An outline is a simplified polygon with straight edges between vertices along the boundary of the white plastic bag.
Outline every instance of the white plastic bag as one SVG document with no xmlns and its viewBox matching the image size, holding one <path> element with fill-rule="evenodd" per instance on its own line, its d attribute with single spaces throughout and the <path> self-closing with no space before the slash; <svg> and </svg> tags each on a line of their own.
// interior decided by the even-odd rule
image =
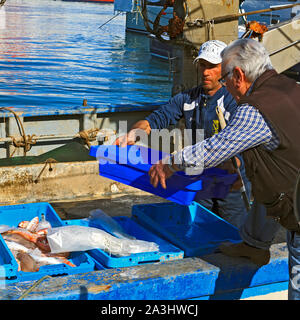
<svg viewBox="0 0 300 320">
<path fill-rule="evenodd" d="M 89 221 L 89 225 L 97 227 L 98 226 L 108 232 L 120 239 L 135 239 L 135 237 L 128 235 L 118 223 L 118 222 L 108 215 L 103 211 L 100 209 L 95 209 L 90 212 Z"/>
<path fill-rule="evenodd" d="M 77 251 L 84 251 L 98 248 L 108 252 L 110 254 L 118 256 L 127 256 L 135 253 L 159 251 L 159 246 L 155 243 L 141 240 L 121 239 L 117 238 L 102 230 L 96 228 L 81 226 L 72 225 L 60 227 L 50 229 L 47 236 L 48 242 L 52 253 L 70 252 Z"/>
</svg>

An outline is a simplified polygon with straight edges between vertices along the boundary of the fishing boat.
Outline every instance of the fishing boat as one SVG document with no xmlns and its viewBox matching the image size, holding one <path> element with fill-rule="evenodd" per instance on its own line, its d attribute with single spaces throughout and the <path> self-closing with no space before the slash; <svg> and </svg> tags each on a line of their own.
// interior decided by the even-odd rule
<svg viewBox="0 0 300 320">
<path fill-rule="evenodd" d="M 114 7 L 115 5 L 115 9 L 122 12 L 126 11 L 126 31 L 137 32 L 143 34 L 150 34 L 146 29 L 142 13 L 142 8 L 141 1 L 134 2 L 130 8 L 130 10 L 124 8 L 124 2 L 120 1 L 116 1 Z M 156 2 L 147 2 L 147 12 L 150 26 L 152 26 L 155 19 L 159 13 L 162 9 L 165 1 L 160 1 Z M 161 21 L 162 25 L 167 25 L 169 20 L 172 18 L 172 12 L 174 11 L 169 6 L 161 17 Z"/>
<path fill-rule="evenodd" d="M 123 3 L 116 0 L 115 6 L 117 6 L 119 11 L 123 11 L 126 12 L 126 30 L 132 32 L 136 32 L 148 35 L 150 44 L 150 51 L 152 55 L 159 58 L 169 60 L 170 70 L 172 70 L 176 54 L 172 52 L 172 47 L 167 44 L 169 37 L 165 36 L 165 41 L 159 41 L 155 35 L 150 31 L 153 29 L 153 23 L 160 14 L 160 26 L 167 26 L 169 21 L 173 18 L 172 8 L 170 7 L 163 8 L 165 1 L 147 3 L 146 6 L 144 1 L 134 2 L 130 11 L 128 9 L 124 10 Z M 241 15 L 244 12 L 254 12 L 250 15 L 240 16 L 238 26 L 238 32 L 237 37 L 241 37 L 245 32 L 245 25 L 247 21 L 256 21 L 268 25 L 269 29 L 274 29 L 275 24 L 279 24 L 292 19 L 298 14 L 298 6 L 285 9 L 283 7 L 291 3 L 284 1 L 268 1 L 246 0 L 244 1 L 240 1 L 239 11 Z M 299 72 L 300 68 L 300 64 L 297 64 L 287 71 L 285 73 L 292 76 L 300 81 L 300 76 Z M 175 73 L 174 69 L 171 73 Z"/>
<path fill-rule="evenodd" d="M 140 0 L 133 3 L 129 10 L 125 9 L 124 2 L 117 0 L 115 3 L 115 8 L 119 11 L 126 12 L 126 30 L 129 31 L 149 34 L 145 26 L 142 11 L 142 5 L 143 1 Z M 278 11 L 260 12 L 255 13 L 248 17 L 249 21 L 253 20 L 266 23 L 268 25 L 273 25 L 291 19 L 297 15 L 297 7 L 293 8 L 283 9 Z M 262 9 L 267 9 L 290 4 L 289 1 L 276 0 L 270 1 L 248 0 L 240 1 L 239 12 L 243 12 L 258 11 Z M 149 25 L 152 27 L 155 19 L 159 13 L 163 8 L 163 6 L 166 1 L 147 1 L 147 17 L 149 21 Z M 161 25 L 167 25 L 168 21 L 172 18 L 172 9 L 168 6 L 161 17 Z M 243 25 L 246 18 L 240 17 L 239 25 Z"/>
<path fill-rule="evenodd" d="M 90 106 L 88 102 L 83 100 L 82 105 L 61 108 L 55 107 L 35 107 L 9 108 L 1 114 L 0 129 L 2 133 L 0 154 L 1 160 L 1 190 L 0 203 L 4 204 L 35 201 L 37 199 L 44 201 L 52 200 L 56 201 L 71 199 L 75 196 L 82 197 L 105 197 L 109 195 L 124 194 L 132 192 L 139 192 L 132 188 L 111 181 L 99 179 L 98 172 L 98 163 L 88 155 L 88 150 L 91 145 L 97 145 L 111 132 L 118 132 L 120 120 L 128 120 L 128 127 L 157 108 L 157 103 L 132 104 L 116 106 Z M 192 62 L 200 44 L 209 37 L 204 28 L 198 28 L 197 32 L 191 33 L 188 24 L 201 16 L 194 1 L 190 2 L 190 10 L 194 15 L 187 18 L 183 31 L 183 39 L 178 42 L 168 39 L 161 42 L 163 36 L 154 35 L 151 40 L 155 45 L 159 44 L 158 50 L 162 48 L 160 55 L 168 57 L 169 73 L 173 83 L 173 89 L 194 86 L 198 82 Z M 270 49 L 273 64 L 279 72 L 285 72 L 294 68 L 297 77 L 298 72 L 295 66 L 300 59 L 297 47 L 299 40 L 293 26 L 297 20 L 293 20 L 286 23 L 273 25 L 263 36 L 263 43 Z M 228 22 L 214 25 L 215 36 L 228 42 L 238 37 L 238 18 Z M 236 15 L 239 11 L 239 5 L 224 5 L 221 0 L 217 11 L 208 2 L 205 6 L 209 17 L 215 18 L 216 11 L 220 17 L 227 14 Z M 127 3 L 127 12 L 134 10 L 135 1 Z M 289 34 L 289 39 L 295 39 L 293 43 L 280 35 L 284 32 Z M 120 3 L 115 1 L 115 10 L 121 10 Z M 48 160 L 56 157 L 56 162 L 51 164 L 51 169 Z M 78 181 L 86 186 L 78 188 Z M 193 49 L 188 49 L 192 43 Z M 154 2 L 150 2 L 151 9 Z M 187 48 L 185 42 L 190 43 Z M 151 27 L 148 23 L 148 27 L 151 32 Z M 62 177 L 64 182 L 60 183 Z"/>
<path fill-rule="evenodd" d="M 84 198 L 102 198 L 133 193 L 144 194 L 139 190 L 99 177 L 97 160 L 89 156 L 89 146 L 98 144 L 109 136 L 109 132 L 118 132 L 120 120 L 126 120 L 128 127 L 157 108 L 157 103 L 113 106 L 90 106 L 88 102 L 83 100 L 82 105 L 61 108 L 55 107 L 36 107 L 8 108 L 1 114 L 0 123 L 1 136 L 0 161 L 1 168 L 0 183 L 0 204 L 7 204 L 37 201 L 52 201 L 69 200 L 75 197 Z M 189 44 L 193 43 L 193 50 L 187 50 L 182 41 L 174 45 L 174 41 L 169 40 L 161 42 L 156 35 L 150 40 L 165 47 L 162 51 L 169 57 L 169 73 L 173 83 L 173 88 L 187 88 L 193 86 L 198 82 L 192 62 L 197 49 L 203 41 L 207 40 L 208 35 L 200 27 L 196 32 L 191 34 L 187 22 L 193 21 L 197 17 L 202 17 L 195 6 L 191 12 L 195 12 L 195 16 L 188 17 L 183 34 Z M 290 72 L 299 77 L 299 65 L 295 67 L 300 59 L 297 47 L 299 41 L 298 34 L 292 27 L 296 20 L 286 23 L 275 25 L 263 35 L 264 44 L 271 49 L 273 64 L 279 72 Z M 238 19 L 224 24 L 215 24 L 216 37 L 228 42 L 238 37 Z M 218 16 L 238 13 L 239 8 L 238 4 L 225 6 L 221 0 L 217 11 L 207 4 L 207 11 L 212 18 L 218 12 Z M 292 43 L 284 37 L 280 36 L 283 32 L 289 34 L 289 39 L 295 39 Z M 117 10 L 121 9 L 117 0 L 114 5 Z M 134 9 L 134 1 L 130 5 Z"/>
</svg>

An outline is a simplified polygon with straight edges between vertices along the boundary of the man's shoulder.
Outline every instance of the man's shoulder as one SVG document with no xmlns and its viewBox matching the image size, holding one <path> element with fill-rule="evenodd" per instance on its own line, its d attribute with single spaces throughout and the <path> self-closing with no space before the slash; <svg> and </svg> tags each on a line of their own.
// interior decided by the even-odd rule
<svg viewBox="0 0 300 320">
<path fill-rule="evenodd" d="M 189 89 L 184 90 L 182 93 L 182 95 L 186 95 L 187 96 L 192 100 L 196 99 L 202 92 L 202 88 L 201 86 L 197 86 Z"/>
</svg>

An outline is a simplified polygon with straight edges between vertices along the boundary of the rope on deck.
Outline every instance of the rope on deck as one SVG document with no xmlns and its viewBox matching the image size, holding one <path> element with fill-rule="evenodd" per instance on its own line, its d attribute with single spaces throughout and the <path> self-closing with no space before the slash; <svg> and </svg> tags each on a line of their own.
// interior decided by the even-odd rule
<svg viewBox="0 0 300 320">
<path fill-rule="evenodd" d="M 33 289 L 39 285 L 40 283 L 46 279 L 52 277 L 48 275 L 46 275 L 44 276 L 38 280 L 30 287 L 16 300 L 23 300 L 29 293 L 33 291 Z"/>
</svg>

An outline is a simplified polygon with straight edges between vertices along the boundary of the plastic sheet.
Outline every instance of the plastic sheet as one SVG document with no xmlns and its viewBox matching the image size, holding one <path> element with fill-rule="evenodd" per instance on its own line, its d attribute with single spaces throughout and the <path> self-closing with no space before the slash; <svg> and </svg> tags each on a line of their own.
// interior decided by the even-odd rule
<svg viewBox="0 0 300 320">
<path fill-rule="evenodd" d="M 116 237 L 122 239 L 136 239 L 136 238 L 132 236 L 127 234 L 116 220 L 109 216 L 103 211 L 100 209 L 95 209 L 90 212 L 89 221 L 89 225 L 92 227 L 96 227 L 98 226 L 102 228 Z"/>
<path fill-rule="evenodd" d="M 84 251 L 94 249 L 101 249 L 108 252 L 113 255 L 120 256 L 127 256 L 135 253 L 159 251 L 159 246 L 155 243 L 141 240 L 121 239 L 117 238 L 102 230 L 95 228 L 82 226 L 72 225 L 50 229 L 47 238 L 48 242 L 51 249 L 51 253 L 55 253 L 79 251 Z"/>
</svg>

